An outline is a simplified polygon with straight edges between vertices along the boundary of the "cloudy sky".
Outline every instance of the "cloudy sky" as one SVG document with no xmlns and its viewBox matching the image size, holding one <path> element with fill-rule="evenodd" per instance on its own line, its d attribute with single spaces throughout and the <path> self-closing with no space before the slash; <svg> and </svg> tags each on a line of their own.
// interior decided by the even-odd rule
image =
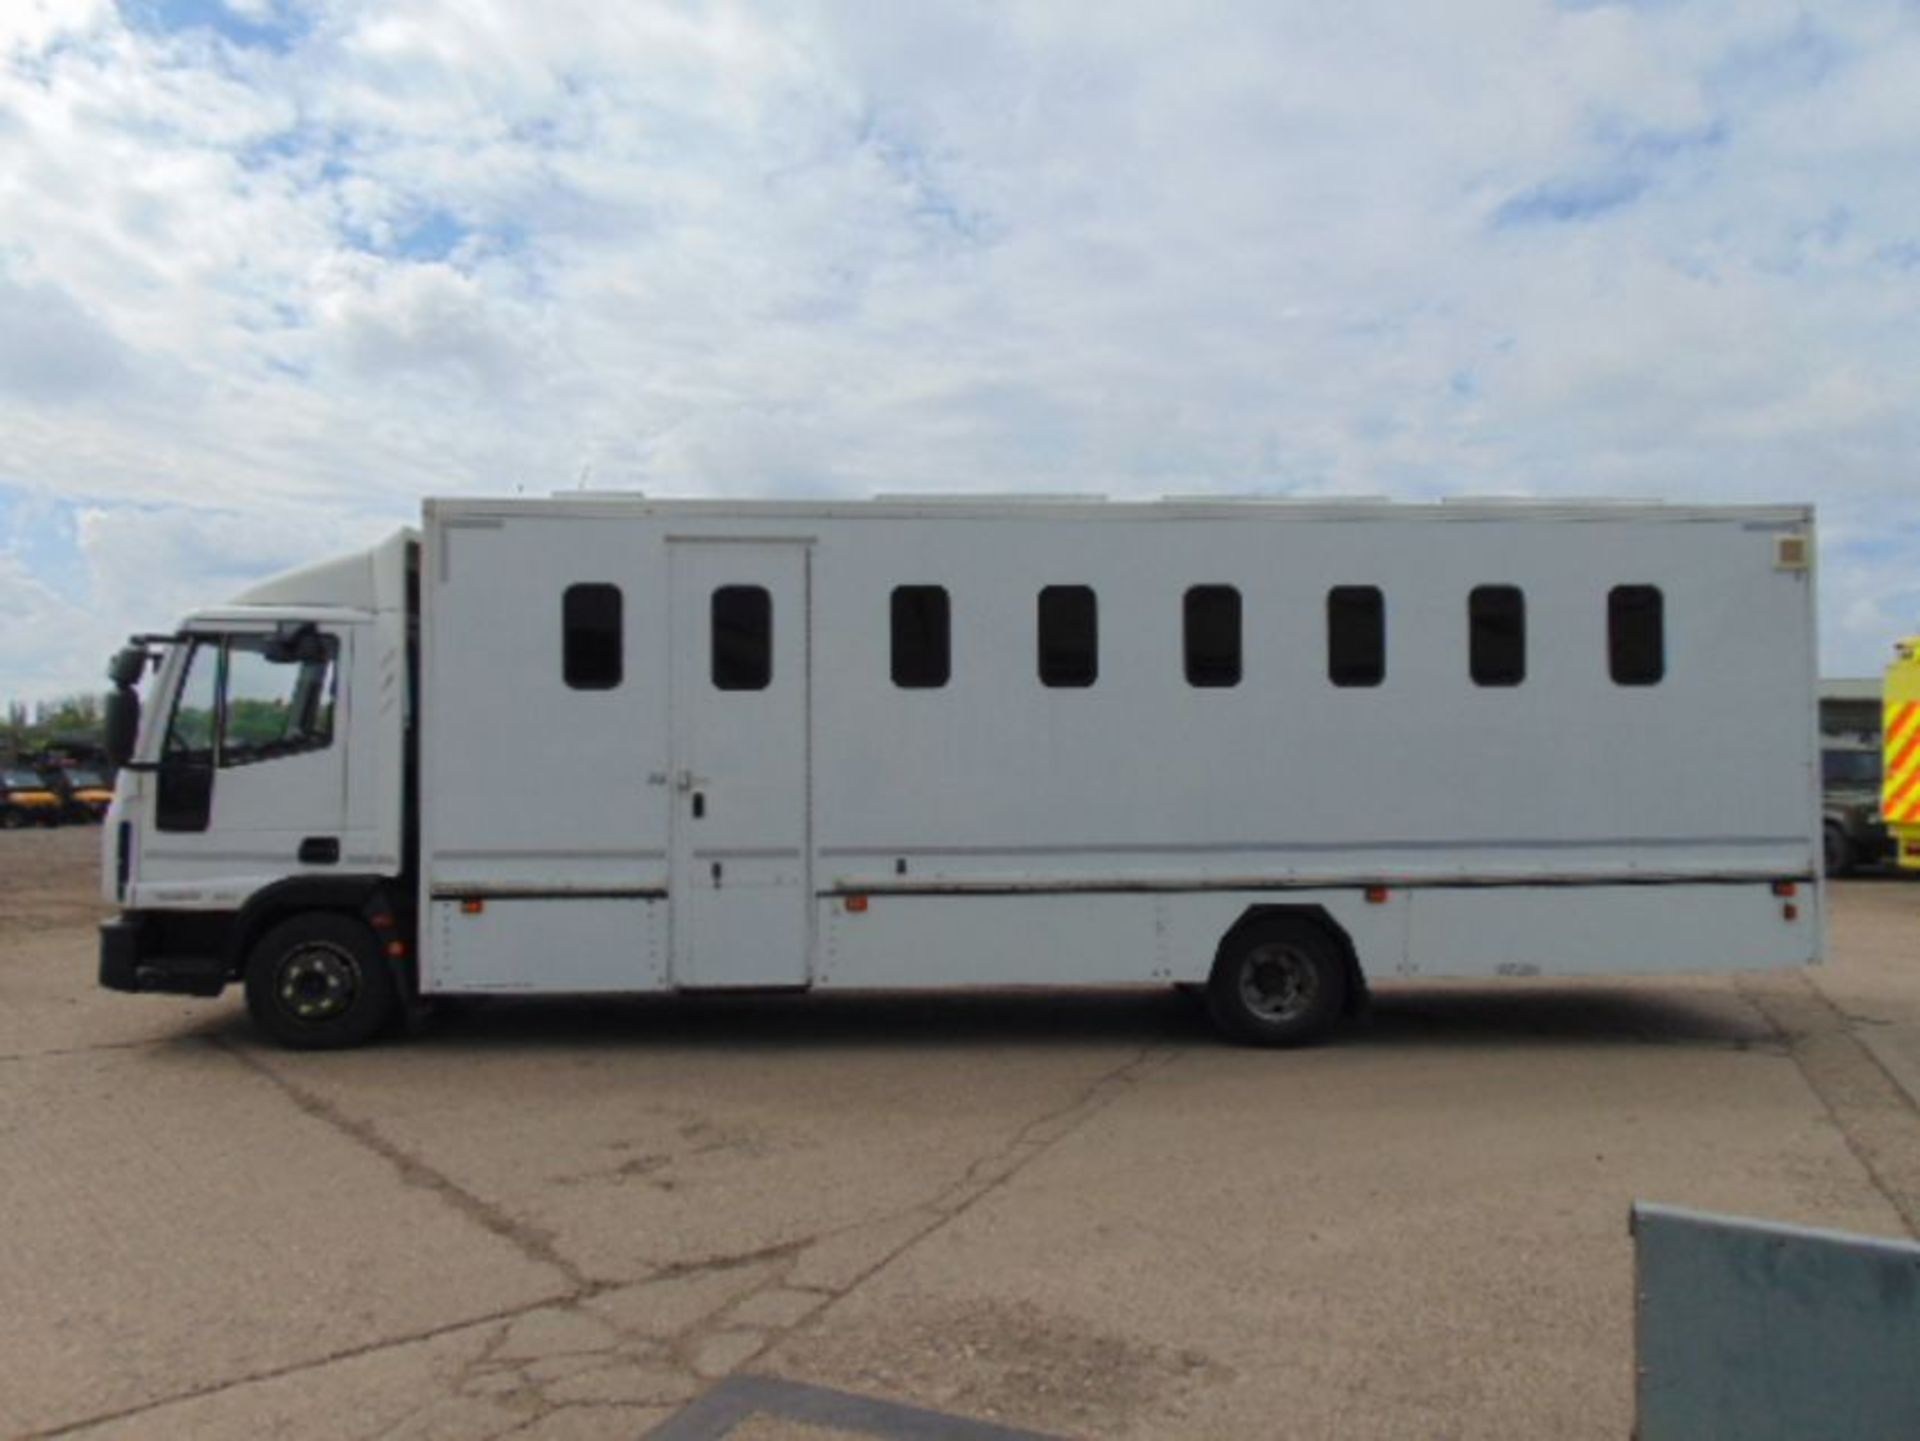
<svg viewBox="0 0 1920 1441">
<path fill-rule="evenodd" d="M 1431 495 L 1478 493 L 1818 502 L 1824 670 L 1868 674 L 1920 620 L 1920 15 L 1914 2 L 1360 3 L 649 4 L 634 0 L 0 0 L 0 699 L 96 688 L 110 646 L 269 572 L 372 539 L 415 515 L 422 495 L 633 487 L 659 494 L 850 495 L 917 489 Z"/>
</svg>

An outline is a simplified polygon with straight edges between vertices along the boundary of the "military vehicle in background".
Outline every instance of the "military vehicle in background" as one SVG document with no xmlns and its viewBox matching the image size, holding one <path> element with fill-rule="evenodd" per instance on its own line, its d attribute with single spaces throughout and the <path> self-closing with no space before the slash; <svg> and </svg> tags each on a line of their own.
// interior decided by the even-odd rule
<svg viewBox="0 0 1920 1441">
<path fill-rule="evenodd" d="M 1824 869 L 1827 876 L 1843 876 L 1891 857 L 1894 844 L 1881 815 L 1882 752 L 1877 744 L 1865 738 L 1851 739 L 1829 735 L 1822 738 L 1822 792 Z"/>
</svg>

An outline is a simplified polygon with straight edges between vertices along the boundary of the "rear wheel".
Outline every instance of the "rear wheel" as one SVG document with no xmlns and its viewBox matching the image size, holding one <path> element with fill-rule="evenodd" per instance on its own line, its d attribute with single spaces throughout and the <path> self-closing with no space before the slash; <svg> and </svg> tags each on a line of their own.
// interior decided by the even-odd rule
<svg viewBox="0 0 1920 1441">
<path fill-rule="evenodd" d="M 23 813 L 16 809 L 10 807 L 0 810 L 0 827 L 8 830 L 22 828 L 26 823 L 26 819 Z"/>
<path fill-rule="evenodd" d="M 1296 1047 L 1322 1038 L 1337 1022 L 1344 1011 L 1349 981 L 1347 962 L 1338 945 L 1325 930 L 1307 921 L 1280 917 L 1239 927 L 1224 940 L 1207 987 L 1208 1010 L 1217 1027 L 1230 1038 L 1252 1045 Z"/>
<path fill-rule="evenodd" d="M 1854 869 L 1854 849 L 1844 829 L 1840 825 L 1828 824 L 1823 827 L 1824 869 L 1827 876 L 1845 876 Z"/>
<path fill-rule="evenodd" d="M 247 961 L 245 988 L 249 1011 L 256 1025 L 276 1042 L 295 1049 L 332 1049 L 363 1044 L 393 1020 L 399 1003 L 393 976 L 372 931 L 356 917 L 334 912 L 309 912 L 280 923 L 258 940 Z"/>
</svg>

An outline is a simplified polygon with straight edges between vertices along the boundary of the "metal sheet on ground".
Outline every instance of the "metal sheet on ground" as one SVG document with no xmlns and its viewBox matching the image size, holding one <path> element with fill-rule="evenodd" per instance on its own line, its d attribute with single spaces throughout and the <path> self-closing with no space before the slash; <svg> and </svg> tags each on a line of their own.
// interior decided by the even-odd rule
<svg viewBox="0 0 1920 1441">
<path fill-rule="evenodd" d="M 1641 1441 L 1696 1441 L 1720 1437 L 1780 1441 L 1821 1435 L 1892 1441 L 1920 1433 L 1920 1244 L 1637 1204 L 1633 1211 L 1637 1280 L 1637 1435 Z"/>
<path fill-rule="evenodd" d="M 846 1392 L 767 1377 L 742 1375 L 716 1386 L 648 1435 L 648 1441 L 744 1441 L 748 1437 L 876 1437 L 888 1441 L 1058 1441 L 1045 1435 Z"/>
</svg>

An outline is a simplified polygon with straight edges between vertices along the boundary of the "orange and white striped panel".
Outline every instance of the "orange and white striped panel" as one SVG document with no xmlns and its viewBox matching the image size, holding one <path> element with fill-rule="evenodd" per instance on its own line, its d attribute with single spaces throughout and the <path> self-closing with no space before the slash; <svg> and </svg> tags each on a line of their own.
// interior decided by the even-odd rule
<svg viewBox="0 0 1920 1441">
<path fill-rule="evenodd" d="M 1920 825 L 1920 702 L 1887 702 L 1884 708 L 1884 769 L 1881 813 L 1888 823 L 1900 825 Z"/>
</svg>

